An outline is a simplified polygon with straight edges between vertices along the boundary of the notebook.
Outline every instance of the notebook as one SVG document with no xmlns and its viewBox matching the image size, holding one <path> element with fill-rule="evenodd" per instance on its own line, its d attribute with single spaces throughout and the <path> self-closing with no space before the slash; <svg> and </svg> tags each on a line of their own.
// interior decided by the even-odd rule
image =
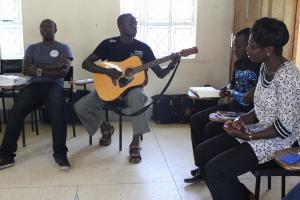
<svg viewBox="0 0 300 200">
<path fill-rule="evenodd" d="M 279 159 L 280 160 L 288 164 L 294 164 L 298 162 L 299 160 L 300 162 L 300 154 L 296 153 L 288 153 L 288 154 L 280 156 Z"/>
</svg>

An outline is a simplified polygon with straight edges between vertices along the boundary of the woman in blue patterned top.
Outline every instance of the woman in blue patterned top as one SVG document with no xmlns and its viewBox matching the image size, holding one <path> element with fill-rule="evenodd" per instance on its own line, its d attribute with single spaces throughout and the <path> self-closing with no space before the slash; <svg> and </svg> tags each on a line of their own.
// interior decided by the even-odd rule
<svg viewBox="0 0 300 200">
<path fill-rule="evenodd" d="M 271 162 L 273 153 L 276 151 L 291 147 L 299 138 L 300 132 L 300 73 L 298 68 L 291 62 L 282 56 L 283 46 L 289 41 L 289 34 L 286 26 L 283 22 L 273 18 L 263 18 L 256 21 L 251 30 L 247 52 L 251 61 L 256 62 L 262 62 L 259 79 L 255 90 L 253 110 L 237 118 L 233 121 L 229 121 L 224 124 L 225 133 L 212 139 L 202 143 L 196 148 L 196 163 L 200 168 L 205 180 L 214 200 L 238 200 L 251 199 L 251 193 L 243 184 L 239 182 L 238 176 L 243 174 L 258 167 L 259 164 Z"/>
<path fill-rule="evenodd" d="M 247 48 L 250 32 L 250 28 L 244 28 L 236 33 L 233 42 L 233 52 L 237 59 L 234 64 L 234 68 L 232 76 L 232 80 L 229 82 L 228 86 L 221 90 L 220 96 L 224 97 L 224 96 L 228 95 L 228 89 L 232 90 L 233 95 L 233 99 L 230 103 L 222 104 L 216 106 L 210 107 L 197 113 L 192 116 L 190 120 L 191 132 L 191 136 L 193 151 L 194 153 L 197 146 L 204 141 L 215 136 L 223 133 L 223 122 L 214 122 L 210 121 L 209 116 L 212 113 L 219 111 L 249 112 L 253 107 L 253 102 L 254 90 L 258 79 L 259 73 L 259 68 L 260 64 L 251 62 L 247 55 L 246 46 Z M 204 180 L 198 168 L 191 171 L 192 177 L 184 179 L 184 182 L 189 183 L 193 183 Z"/>
</svg>

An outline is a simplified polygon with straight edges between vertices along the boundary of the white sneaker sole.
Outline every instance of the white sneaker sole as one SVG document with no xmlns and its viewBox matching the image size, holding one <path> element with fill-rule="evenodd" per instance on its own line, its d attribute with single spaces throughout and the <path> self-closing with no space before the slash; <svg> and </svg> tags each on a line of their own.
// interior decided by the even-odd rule
<svg viewBox="0 0 300 200">
<path fill-rule="evenodd" d="M 10 167 L 14 165 L 14 163 L 10 163 L 2 166 L 0 166 L 0 169 L 2 169 Z"/>
<path fill-rule="evenodd" d="M 59 166 L 59 169 L 63 171 L 67 171 L 70 170 L 71 167 L 69 166 Z"/>
</svg>

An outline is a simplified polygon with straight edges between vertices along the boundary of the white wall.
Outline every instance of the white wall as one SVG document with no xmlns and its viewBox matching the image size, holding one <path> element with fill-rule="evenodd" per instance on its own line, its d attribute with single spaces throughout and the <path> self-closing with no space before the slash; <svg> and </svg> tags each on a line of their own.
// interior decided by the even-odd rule
<svg viewBox="0 0 300 200">
<path fill-rule="evenodd" d="M 23 0 L 22 4 L 24 31 L 24 37 L 25 47 L 31 43 L 40 41 L 39 26 L 41 20 L 48 18 L 52 19 L 57 23 L 58 31 L 56 35 L 56 40 L 69 44 L 72 50 L 74 56 L 74 60 L 72 64 L 75 68 L 75 79 L 91 77 L 91 74 L 81 69 L 81 63 L 94 49 L 100 41 L 108 37 L 119 35 L 116 24 L 116 20 L 119 15 L 120 6 L 118 0 L 38 0 Z M 172 83 L 166 93 L 172 94 L 179 93 L 186 93 L 188 86 L 199 86 L 205 84 L 211 84 L 216 87 L 220 87 L 228 83 L 230 52 L 230 37 L 232 29 L 233 17 L 233 0 L 198 0 L 197 31 L 197 45 L 199 52 L 195 60 L 183 60 Z M 149 77 L 150 80 L 145 89 L 147 94 L 151 96 L 160 92 L 167 81 L 167 77 L 163 80 L 157 79 L 151 71 Z"/>
</svg>

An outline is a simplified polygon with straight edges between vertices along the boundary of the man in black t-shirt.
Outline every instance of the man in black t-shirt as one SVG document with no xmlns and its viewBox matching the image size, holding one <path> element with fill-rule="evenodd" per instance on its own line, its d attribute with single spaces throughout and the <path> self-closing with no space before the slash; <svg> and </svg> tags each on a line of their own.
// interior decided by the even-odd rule
<svg viewBox="0 0 300 200">
<path fill-rule="evenodd" d="M 142 63 L 146 63 L 155 60 L 155 57 L 150 47 L 146 44 L 135 39 L 137 31 L 137 22 L 134 16 L 130 14 L 123 14 L 118 17 L 117 23 L 120 32 L 120 36 L 107 39 L 101 42 L 94 51 L 84 61 L 82 65 L 83 68 L 93 73 L 99 73 L 107 75 L 113 80 L 117 80 L 122 74 L 119 70 L 112 68 L 104 68 L 97 66 L 94 62 L 100 59 L 103 61 L 107 60 L 109 61 L 120 62 L 132 56 L 137 56 L 141 59 Z M 100 126 L 102 135 L 98 145 L 105 146 L 111 145 L 111 136 L 114 131 L 114 127 L 104 120 L 104 114 L 103 107 L 105 103 L 97 94 L 95 90 L 88 95 L 79 100 L 74 106 L 76 112 L 80 120 L 90 135 L 94 135 Z M 129 161 L 131 163 L 137 163 L 141 162 L 140 148 L 140 136 L 150 130 L 146 114 L 143 113 L 137 116 L 131 117 L 133 129 L 133 138 L 129 148 L 129 152 L 130 156 Z M 138 87 L 134 87 L 128 90 L 124 96 L 123 94 L 120 98 L 131 109 L 131 113 L 137 111 L 144 107 L 148 97 L 144 94 L 142 86 Z M 174 67 L 178 61 L 179 57 L 175 57 L 169 64 L 168 67 L 162 68 L 158 65 L 151 68 L 154 73 L 160 78 L 164 78 Z"/>
</svg>

